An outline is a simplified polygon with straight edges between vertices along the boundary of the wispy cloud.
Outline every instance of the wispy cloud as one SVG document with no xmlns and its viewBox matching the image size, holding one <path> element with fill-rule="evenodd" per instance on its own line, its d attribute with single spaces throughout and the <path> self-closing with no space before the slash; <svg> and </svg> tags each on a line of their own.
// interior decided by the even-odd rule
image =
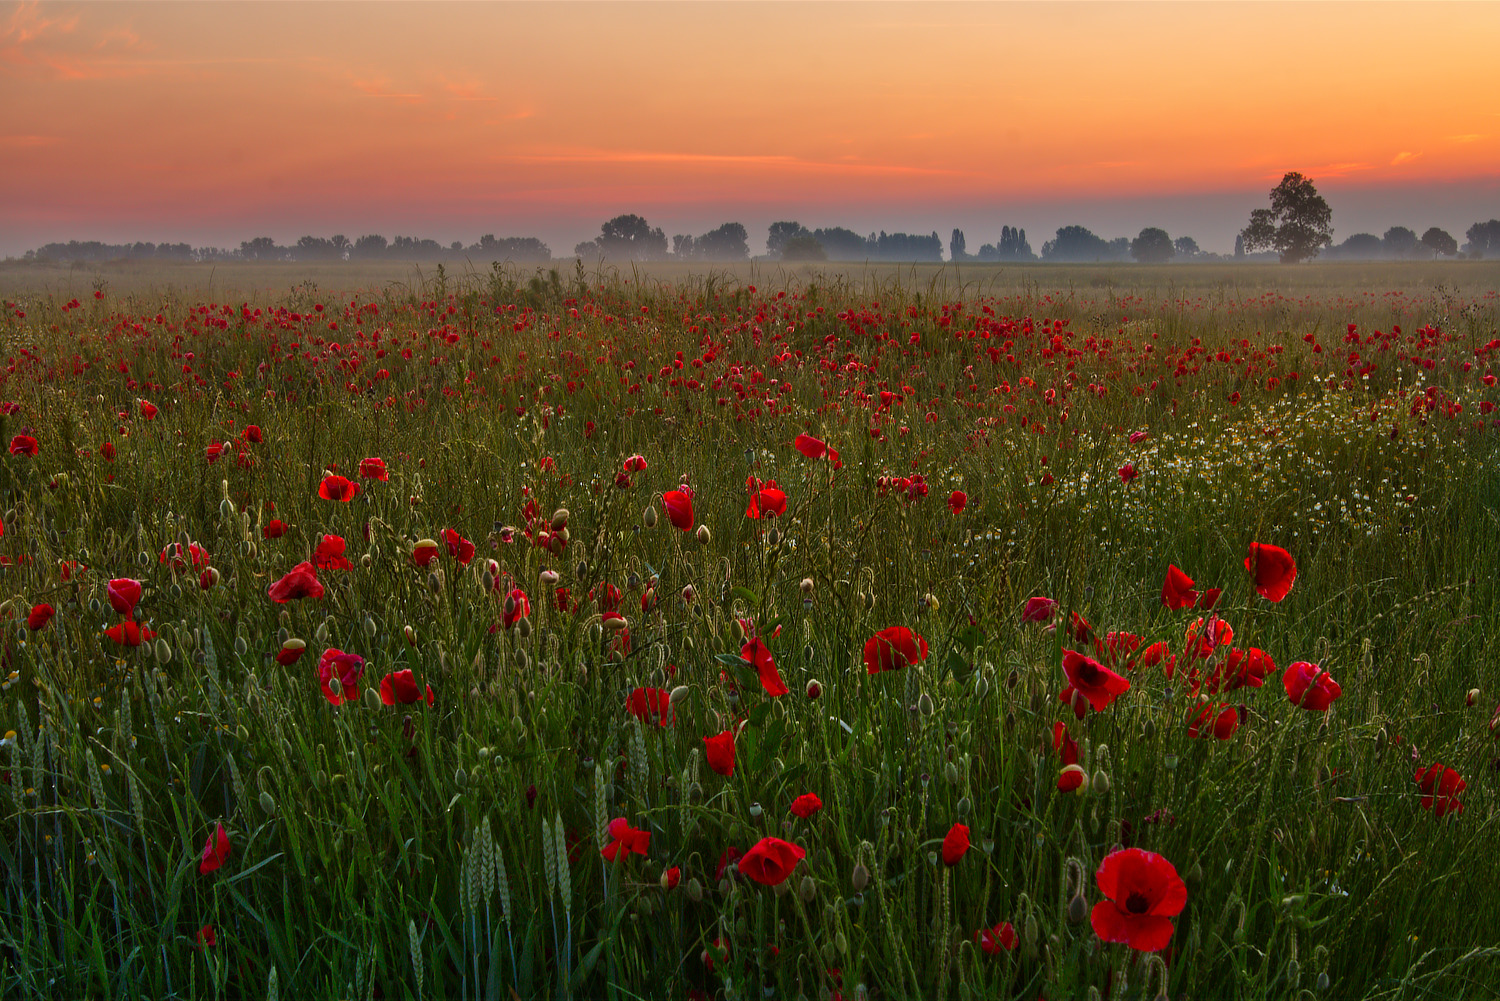
<svg viewBox="0 0 1500 1001">
<path fill-rule="evenodd" d="M 62 141 L 60 136 L 50 135 L 22 134 L 20 135 L 0 135 L 0 148 L 15 149 L 36 148 L 54 145 Z"/>
<path fill-rule="evenodd" d="M 625 164 L 739 167 L 867 175 L 952 177 L 973 176 L 970 172 L 941 168 L 895 164 L 856 162 L 845 159 L 834 161 L 821 161 L 780 154 L 718 154 L 666 151 L 595 149 L 574 149 L 549 152 L 504 154 L 490 158 L 491 162 L 536 165 L 580 165 Z"/>
<path fill-rule="evenodd" d="M 1397 154 L 1390 162 L 1390 166 L 1395 166 L 1410 162 L 1419 158 L 1424 154 L 1420 152 L 1402 151 Z"/>
<path fill-rule="evenodd" d="M 1449 141 L 1460 143 L 1470 143 L 1484 139 L 1489 138 L 1489 134 L 1473 133 L 1452 135 L 1445 137 Z"/>
<path fill-rule="evenodd" d="M 406 92 L 398 92 L 390 89 L 390 80 L 386 78 L 364 80 L 355 78 L 350 81 L 354 87 L 366 96 L 381 98 L 391 98 L 403 100 L 414 103 L 425 101 L 425 97 L 422 93 Z"/>
</svg>

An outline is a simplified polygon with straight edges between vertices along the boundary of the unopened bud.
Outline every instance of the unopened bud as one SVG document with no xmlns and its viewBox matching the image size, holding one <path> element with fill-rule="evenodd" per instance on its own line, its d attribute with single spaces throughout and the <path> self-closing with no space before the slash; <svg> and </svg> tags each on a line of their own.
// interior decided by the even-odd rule
<svg viewBox="0 0 1500 1001">
<path fill-rule="evenodd" d="M 1072 924 L 1081 924 L 1088 916 L 1089 908 L 1086 900 L 1081 890 L 1069 900 L 1067 911 L 1067 921 Z"/>
<path fill-rule="evenodd" d="M 814 900 L 816 896 L 816 885 L 811 876 L 804 876 L 798 888 L 799 896 L 804 904 L 811 904 Z"/>
<path fill-rule="evenodd" d="M 851 873 L 851 885 L 855 892 L 862 892 L 868 884 L 870 879 L 870 874 L 863 862 L 857 862 Z"/>
<path fill-rule="evenodd" d="M 274 799 L 268 792 L 262 791 L 259 797 L 259 804 L 262 810 L 269 816 L 275 816 L 276 812 L 276 804 Z"/>
<path fill-rule="evenodd" d="M 1328 974 L 1325 970 L 1324 972 L 1320 972 L 1316 980 L 1316 990 L 1320 993 L 1325 992 L 1329 989 L 1331 982 Z"/>
<path fill-rule="evenodd" d="M 1472 688 L 1466 694 L 1466 705 L 1470 707 L 1474 706 L 1478 701 L 1481 693 L 1479 688 Z"/>
<path fill-rule="evenodd" d="M 699 544 L 706 546 L 711 540 L 711 532 L 706 524 L 700 524 L 696 533 L 696 537 Z"/>
<path fill-rule="evenodd" d="M 363 624 L 364 631 L 368 638 L 374 639 L 377 634 L 377 626 L 373 618 L 367 615 L 364 619 Z"/>
<path fill-rule="evenodd" d="M 817 679 L 810 679 L 807 683 L 805 691 L 807 698 L 811 700 L 819 698 L 822 693 L 822 685 Z"/>
<path fill-rule="evenodd" d="M 338 676 L 332 674 L 326 683 L 329 690 L 336 698 L 342 695 L 342 683 Z"/>
<path fill-rule="evenodd" d="M 763 809 L 759 802 L 752 802 L 749 807 L 749 813 L 753 819 L 759 819 L 763 814 Z"/>
<path fill-rule="evenodd" d="M 566 528 L 569 520 L 570 514 L 569 510 L 565 508 L 558 508 L 552 516 L 550 524 L 552 531 L 559 532 Z"/>
<path fill-rule="evenodd" d="M 1100 797 L 1108 797 L 1110 790 L 1110 779 L 1108 773 L 1100 769 L 1095 772 L 1092 778 L 1093 791 Z"/>
<path fill-rule="evenodd" d="M 383 705 L 378 691 L 373 687 L 367 687 L 365 690 L 364 700 L 367 708 L 373 711 L 377 711 L 381 709 Z"/>
<path fill-rule="evenodd" d="M 928 693 L 924 692 L 918 698 L 917 709 L 924 716 L 931 716 L 935 710 L 934 704 Z"/>
<path fill-rule="evenodd" d="M 155 657 L 158 663 L 164 665 L 170 663 L 172 656 L 172 651 L 169 644 L 163 639 L 158 637 L 154 646 L 154 651 Z"/>
<path fill-rule="evenodd" d="M 670 705 L 675 706 L 686 700 L 690 693 L 690 688 L 685 685 L 680 685 L 671 690 L 670 697 Z"/>
<path fill-rule="evenodd" d="M 1387 746 L 1389 741 L 1387 730 L 1382 726 L 1378 731 L 1376 735 L 1375 742 L 1377 753 L 1383 752 Z"/>
<path fill-rule="evenodd" d="M 689 899 L 695 903 L 699 903 L 702 901 L 703 893 L 702 885 L 696 877 L 689 879 L 686 885 L 686 893 Z"/>
<path fill-rule="evenodd" d="M 957 785 L 961 777 L 958 767 L 954 762 L 950 761 L 945 764 L 944 774 L 945 778 L 950 785 Z"/>
<path fill-rule="evenodd" d="M 454 779 L 455 785 L 461 789 L 467 787 L 468 775 L 465 769 L 460 766 L 454 773 Z"/>
<path fill-rule="evenodd" d="M 959 820 L 967 820 L 972 808 L 970 799 L 966 796 L 960 799 L 956 806 L 956 812 Z"/>
<path fill-rule="evenodd" d="M 656 510 L 653 506 L 647 506 L 644 511 L 642 517 L 642 521 L 645 528 L 652 529 L 656 526 L 658 518 Z"/>
</svg>

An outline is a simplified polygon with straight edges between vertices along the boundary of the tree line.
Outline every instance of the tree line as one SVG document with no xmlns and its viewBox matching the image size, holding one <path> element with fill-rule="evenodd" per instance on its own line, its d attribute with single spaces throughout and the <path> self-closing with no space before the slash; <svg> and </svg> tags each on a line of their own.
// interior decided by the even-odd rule
<svg viewBox="0 0 1500 1001">
<path fill-rule="evenodd" d="M 1463 245 L 1440 227 L 1430 227 L 1421 235 L 1403 226 L 1390 227 L 1382 237 L 1358 232 L 1333 245 L 1330 209 L 1309 178 L 1289 172 L 1271 193 L 1271 207 L 1253 211 L 1249 225 L 1237 235 L 1233 259 L 1296 262 L 1319 256 L 1333 260 L 1396 260 L 1500 257 L 1500 219 L 1473 223 Z M 50 243 L 24 254 L 26 261 L 99 262 L 122 259 L 177 261 L 433 261 L 474 258 L 544 264 L 553 260 L 549 246 L 537 237 L 496 237 L 489 233 L 470 245 L 397 235 L 391 242 L 381 235 L 305 237 L 286 247 L 265 236 L 245 241 L 236 250 L 168 243 L 109 244 L 96 241 Z M 1035 253 L 1023 228 L 1003 225 L 998 240 L 970 253 L 963 229 L 953 229 L 947 248 L 949 262 L 1005 263 L 1010 262 L 1081 263 L 1217 261 L 1231 258 L 1202 251 L 1192 236 L 1172 237 L 1162 228 L 1146 227 L 1135 238 L 1099 236 L 1080 224 L 1063 226 Z M 749 261 L 748 232 L 743 224 L 731 221 L 701 235 L 679 234 L 670 238 L 639 215 L 627 214 L 603 222 L 599 237 L 575 245 L 574 255 L 582 259 L 719 262 Z M 937 232 L 921 235 L 881 232 L 864 235 L 843 227 L 810 229 L 795 221 L 777 221 L 768 228 L 766 258 L 787 262 L 832 261 L 942 262 L 944 246 Z"/>
</svg>

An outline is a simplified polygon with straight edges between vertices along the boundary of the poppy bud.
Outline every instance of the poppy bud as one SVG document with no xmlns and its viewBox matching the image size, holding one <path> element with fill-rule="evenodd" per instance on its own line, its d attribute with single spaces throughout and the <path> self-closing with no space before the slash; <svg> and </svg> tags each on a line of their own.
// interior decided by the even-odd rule
<svg viewBox="0 0 1500 1001">
<path fill-rule="evenodd" d="M 1300 965 L 1297 959 L 1293 958 L 1288 960 L 1286 970 L 1286 979 L 1295 989 L 1300 972 Z"/>
<path fill-rule="evenodd" d="M 276 812 L 276 804 L 274 799 L 268 792 L 262 791 L 259 797 L 259 804 L 262 810 L 269 816 L 275 816 Z"/>
<path fill-rule="evenodd" d="M 922 603 L 928 611 L 935 611 L 939 609 L 940 603 L 937 597 L 930 593 L 928 593 L 923 596 Z"/>
<path fill-rule="evenodd" d="M 367 708 L 373 711 L 377 711 L 381 709 L 382 703 L 378 690 L 374 687 L 366 687 L 364 697 Z"/>
<path fill-rule="evenodd" d="M 865 591 L 860 593 L 860 599 L 867 611 L 872 610 L 875 604 L 875 598 L 872 592 Z"/>
<path fill-rule="evenodd" d="M 1067 921 L 1072 924 L 1081 924 L 1088 917 L 1089 907 L 1081 889 L 1070 900 L 1067 909 Z"/>
<path fill-rule="evenodd" d="M 1388 744 L 1388 734 L 1386 728 L 1382 726 L 1378 731 L 1375 740 L 1377 754 L 1383 752 Z"/>
<path fill-rule="evenodd" d="M 1143 725 L 1142 739 L 1146 741 L 1154 740 L 1156 733 L 1156 728 L 1153 720 L 1148 718 Z"/>
<path fill-rule="evenodd" d="M 690 603 L 695 599 L 696 592 L 693 586 L 690 584 L 684 586 L 682 590 L 681 595 L 684 601 Z"/>
<path fill-rule="evenodd" d="M 701 784 L 694 782 L 689 786 L 688 793 L 689 802 L 696 804 L 702 802 L 703 792 Z"/>
<path fill-rule="evenodd" d="M 372 568 L 374 562 L 374 558 L 370 552 L 362 555 L 360 560 L 362 568 L 367 570 Z"/>
<path fill-rule="evenodd" d="M 366 636 L 372 639 L 377 635 L 377 627 L 373 618 L 367 615 L 364 619 L 363 626 Z"/>
<path fill-rule="evenodd" d="M 337 675 L 331 675 L 326 683 L 329 691 L 336 697 L 342 695 L 342 685 L 341 681 Z"/>
<path fill-rule="evenodd" d="M 442 582 L 438 573 L 434 571 L 428 574 L 427 582 L 429 590 L 435 595 L 440 595 L 442 587 Z"/>
<path fill-rule="evenodd" d="M 234 516 L 235 511 L 235 507 L 232 501 L 226 497 L 221 501 L 220 510 L 221 519 L 227 519 Z"/>
<path fill-rule="evenodd" d="M 847 954 L 848 948 L 847 938 L 841 928 L 836 934 L 834 940 L 834 947 L 840 955 Z"/>
<path fill-rule="evenodd" d="M 960 820 L 966 820 L 972 809 L 970 799 L 965 796 L 960 799 L 956 806 L 956 811 L 957 815 Z"/>
<path fill-rule="evenodd" d="M 405 625 L 403 628 L 403 633 L 408 645 L 415 646 L 417 641 L 415 630 L 409 625 Z"/>
<path fill-rule="evenodd" d="M 528 639 L 532 631 L 529 616 L 520 619 L 517 624 L 517 632 L 522 640 Z M 524 651 L 518 651 L 518 654 L 524 654 Z"/>
<path fill-rule="evenodd" d="M 1478 701 L 1480 694 L 1480 690 L 1477 688 L 1473 688 L 1468 691 L 1466 695 L 1466 705 L 1470 707 L 1474 706 Z"/>
<path fill-rule="evenodd" d="M 554 587 L 560 582 L 560 575 L 554 570 L 548 569 L 542 571 L 539 576 L 540 585 L 547 587 Z"/>
<path fill-rule="evenodd" d="M 811 876 L 805 875 L 801 881 L 798 890 L 800 898 L 804 904 L 811 904 L 814 900 L 816 896 L 816 885 Z"/>
<path fill-rule="evenodd" d="M 868 870 L 862 862 L 857 862 L 851 873 L 851 885 L 856 892 L 862 892 L 869 883 L 870 875 Z"/>
<path fill-rule="evenodd" d="M 1188 870 L 1185 881 L 1190 889 L 1195 889 L 1202 884 L 1203 876 L 1203 872 L 1199 861 L 1195 859 L 1192 865 Z"/>
<path fill-rule="evenodd" d="M 243 636 L 237 636 L 234 644 L 234 648 L 237 655 L 242 657 L 246 655 L 248 651 L 248 644 Z"/>
<path fill-rule="evenodd" d="M 1093 789 L 1096 794 L 1101 797 L 1108 797 L 1110 790 L 1110 780 L 1107 773 L 1100 769 L 1095 772 L 1091 780 Z"/>
<path fill-rule="evenodd" d="M 954 762 L 946 762 L 944 773 L 947 781 L 950 785 L 957 785 L 961 777 L 958 769 Z"/>
<path fill-rule="evenodd" d="M 759 803 L 760 802 L 752 802 L 749 807 L 749 813 L 753 819 L 759 819 L 763 814 L 763 809 Z"/>
<path fill-rule="evenodd" d="M 461 789 L 467 787 L 468 777 L 466 770 L 460 766 L 456 770 L 454 774 L 454 779 L 455 785 Z"/>
<path fill-rule="evenodd" d="M 773 525 L 768 533 L 767 539 L 769 547 L 774 547 L 779 544 L 781 537 L 779 530 Z"/>
<path fill-rule="evenodd" d="M 1325 992 L 1329 989 L 1331 982 L 1329 976 L 1326 971 L 1319 973 L 1316 982 L 1316 989 L 1319 994 Z"/>
<path fill-rule="evenodd" d="M 553 513 L 550 523 L 552 531 L 559 532 L 566 528 L 570 515 L 569 509 L 564 508 L 559 508 Z"/>
<path fill-rule="evenodd" d="M 172 652 L 170 647 L 164 639 L 158 637 L 154 646 L 154 651 L 155 657 L 158 663 L 164 665 L 170 663 L 172 656 Z"/>
<path fill-rule="evenodd" d="M 1033 913 L 1028 913 L 1023 924 L 1022 933 L 1023 941 L 1027 947 L 1029 953 L 1035 953 L 1039 936 L 1039 927 L 1037 919 Z"/>
<path fill-rule="evenodd" d="M 703 894 L 702 886 L 697 878 L 694 877 L 689 879 L 686 885 L 686 893 L 689 899 L 695 903 L 701 902 Z"/>
<path fill-rule="evenodd" d="M 820 682 L 814 678 L 808 681 L 805 689 L 806 697 L 810 700 L 819 698 L 822 693 L 822 687 Z"/>
<path fill-rule="evenodd" d="M 648 529 L 652 529 L 656 526 L 658 518 L 656 510 L 653 506 L 648 505 L 643 511 L 642 520 L 644 527 Z"/>
<path fill-rule="evenodd" d="M 930 696 L 924 691 L 919 697 L 917 707 L 920 714 L 924 716 L 931 716 L 935 710 L 933 702 Z"/>
</svg>

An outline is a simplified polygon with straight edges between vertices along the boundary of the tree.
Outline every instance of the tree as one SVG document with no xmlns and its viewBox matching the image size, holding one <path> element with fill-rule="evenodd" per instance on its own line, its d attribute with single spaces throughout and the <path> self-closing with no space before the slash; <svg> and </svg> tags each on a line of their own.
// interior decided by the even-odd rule
<svg viewBox="0 0 1500 1001">
<path fill-rule="evenodd" d="M 790 221 L 782 221 L 771 224 L 769 228 L 767 243 L 768 254 L 773 257 L 782 256 L 787 243 L 796 237 L 813 235 L 798 222 Z"/>
<path fill-rule="evenodd" d="M 1159 228 L 1149 227 L 1142 230 L 1138 236 L 1130 243 L 1130 255 L 1137 261 L 1143 263 L 1162 263 L 1172 258 L 1176 251 L 1168 232 Z"/>
<path fill-rule="evenodd" d="M 384 256 L 388 247 L 388 242 L 385 237 L 377 234 L 372 234 L 359 237 L 354 243 L 351 253 L 351 257 L 364 259 Z"/>
<path fill-rule="evenodd" d="M 1408 258 L 1418 256 L 1418 249 L 1421 245 L 1416 233 L 1409 228 L 1398 226 L 1387 230 L 1382 239 L 1383 250 L 1386 256 L 1400 258 Z"/>
<path fill-rule="evenodd" d="M 1056 238 L 1043 244 L 1041 259 L 1051 262 L 1090 262 L 1107 260 L 1114 256 L 1114 251 L 1108 242 L 1094 234 L 1084 226 L 1070 225 L 1057 229 Z"/>
<path fill-rule="evenodd" d="M 1237 234 L 1235 239 L 1234 256 L 1236 259 L 1245 257 L 1244 239 L 1243 234 Z"/>
<path fill-rule="evenodd" d="M 1256 209 L 1252 213 L 1249 226 L 1241 233 L 1246 251 L 1268 249 L 1278 251 L 1282 263 L 1295 263 L 1315 257 L 1321 248 L 1332 243 L 1331 210 L 1325 200 L 1317 193 L 1312 181 L 1298 172 L 1288 172 L 1270 194 L 1271 209 Z"/>
<path fill-rule="evenodd" d="M 1187 236 L 1182 236 L 1173 241 L 1173 246 L 1178 257 L 1189 258 L 1197 256 L 1202 252 L 1194 238 Z"/>
<path fill-rule="evenodd" d="M 828 254 L 820 242 L 810 233 L 804 232 L 790 238 L 782 245 L 780 255 L 782 260 L 789 261 L 822 261 L 828 259 Z"/>
<path fill-rule="evenodd" d="M 967 260 L 968 256 L 966 252 L 966 240 L 962 230 L 955 228 L 950 239 L 950 261 L 957 262 Z"/>
<path fill-rule="evenodd" d="M 1456 239 L 1445 231 L 1437 227 L 1430 227 L 1421 238 L 1421 243 L 1432 250 L 1436 254 L 1444 256 L 1454 256 L 1458 251 L 1458 245 Z"/>
<path fill-rule="evenodd" d="M 1383 255 L 1384 247 L 1380 238 L 1371 233 L 1357 233 L 1351 235 L 1335 247 L 1330 249 L 1329 256 L 1343 260 L 1376 259 Z"/>
<path fill-rule="evenodd" d="M 1473 224 L 1466 232 L 1467 243 L 1464 250 L 1471 257 L 1477 258 L 1500 255 L 1500 220 L 1490 220 L 1490 222 Z"/>
<path fill-rule="evenodd" d="M 714 261 L 734 261 L 747 260 L 749 256 L 748 243 L 748 234 L 745 227 L 736 221 L 722 225 L 716 229 L 697 238 L 691 243 L 695 254 L 700 259 Z"/>
<path fill-rule="evenodd" d="M 616 217 L 602 224 L 600 237 L 595 240 L 577 244 L 574 252 L 581 257 L 595 256 L 639 260 L 658 260 L 666 258 L 668 250 L 668 239 L 661 228 L 652 229 L 644 218 L 632 213 Z"/>
</svg>

